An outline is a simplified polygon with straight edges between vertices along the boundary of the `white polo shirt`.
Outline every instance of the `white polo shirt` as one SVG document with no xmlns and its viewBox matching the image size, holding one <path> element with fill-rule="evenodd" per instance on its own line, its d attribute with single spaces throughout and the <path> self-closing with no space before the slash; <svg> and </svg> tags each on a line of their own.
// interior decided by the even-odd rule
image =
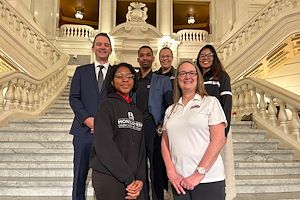
<svg viewBox="0 0 300 200">
<path fill-rule="evenodd" d="M 188 102 L 185 107 L 182 103 L 182 99 L 181 97 L 171 115 L 171 111 L 174 104 L 172 105 L 166 110 L 163 129 L 167 131 L 169 143 L 169 147 L 172 160 L 178 173 L 185 177 L 190 176 L 195 171 L 197 166 L 201 160 L 210 142 L 210 138 L 209 125 L 216 125 L 224 122 L 226 127 L 227 125 L 226 118 L 222 108 L 217 98 L 210 96 L 205 96 L 203 99 L 200 95 L 196 94 L 194 98 Z M 214 182 L 224 180 L 225 178 L 223 162 L 220 154 L 217 159 L 207 174 L 201 182 L 202 183 Z M 224 134 L 223 132 L 219 134 Z"/>
</svg>

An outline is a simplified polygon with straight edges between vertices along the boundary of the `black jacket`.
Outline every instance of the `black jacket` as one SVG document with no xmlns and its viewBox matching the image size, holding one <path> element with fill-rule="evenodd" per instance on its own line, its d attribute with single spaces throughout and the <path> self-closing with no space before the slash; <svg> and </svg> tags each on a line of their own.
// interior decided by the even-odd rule
<svg viewBox="0 0 300 200">
<path fill-rule="evenodd" d="M 114 93 L 109 95 L 101 104 L 98 109 L 95 119 L 94 126 L 95 127 L 94 140 L 91 151 L 90 167 L 97 171 L 113 176 L 120 182 L 129 185 L 132 181 L 137 180 L 145 181 L 146 177 L 146 161 L 145 146 L 143 130 L 143 117 L 141 112 L 133 105 L 126 102 L 120 95 Z"/>
<path fill-rule="evenodd" d="M 213 78 L 213 75 L 212 70 L 210 70 L 204 74 L 204 80 L 205 88 L 209 96 L 215 96 L 219 101 L 223 109 L 226 116 L 226 119 L 228 124 L 226 129 L 225 130 L 225 134 L 227 138 L 227 136 L 230 126 L 231 119 L 232 101 L 232 94 L 231 89 L 230 78 L 228 74 L 226 72 L 222 71 L 220 75 L 219 79 Z"/>
</svg>

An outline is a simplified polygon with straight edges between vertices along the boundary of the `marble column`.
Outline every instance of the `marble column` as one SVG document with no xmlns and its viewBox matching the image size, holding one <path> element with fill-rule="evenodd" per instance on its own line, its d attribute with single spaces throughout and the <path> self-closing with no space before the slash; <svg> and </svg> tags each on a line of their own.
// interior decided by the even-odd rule
<svg viewBox="0 0 300 200">
<path fill-rule="evenodd" d="M 102 32 L 108 33 L 114 28 L 116 21 L 116 0 L 99 0 L 99 23 L 98 28 L 99 26 L 99 31 Z"/>
<path fill-rule="evenodd" d="M 170 36 L 173 32 L 173 0 L 157 0 L 157 6 L 156 4 L 157 10 L 157 17 L 156 24 L 157 22 L 157 27 L 161 33 L 165 36 Z"/>
</svg>

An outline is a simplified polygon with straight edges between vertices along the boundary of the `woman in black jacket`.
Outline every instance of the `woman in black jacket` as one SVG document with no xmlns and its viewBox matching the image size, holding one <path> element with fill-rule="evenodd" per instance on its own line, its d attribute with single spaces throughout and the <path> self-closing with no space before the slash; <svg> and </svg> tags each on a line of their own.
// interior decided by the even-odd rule
<svg viewBox="0 0 300 200">
<path fill-rule="evenodd" d="M 108 96 L 99 107 L 95 119 L 95 127 L 94 140 L 91 153 L 90 165 L 92 169 L 92 183 L 98 200 L 131 199 L 144 199 L 141 191 L 143 187 L 143 182 L 146 178 L 146 159 L 143 129 L 143 117 L 141 112 L 132 104 L 131 93 L 135 91 L 137 86 L 137 77 L 134 69 L 130 64 L 122 63 L 112 67 L 108 75 L 107 87 L 108 91 Z"/>
<path fill-rule="evenodd" d="M 215 49 L 212 45 L 206 45 L 201 48 L 198 54 L 196 63 L 201 72 L 202 72 L 205 86 L 205 90 L 207 91 L 208 95 L 217 97 L 220 102 L 225 114 L 228 125 L 225 130 L 225 135 L 227 138 L 227 144 L 223 147 L 222 156 L 224 160 L 226 179 L 226 200 L 232 200 L 235 196 L 235 187 L 234 166 L 233 151 L 232 140 L 232 136 L 230 132 L 231 115 L 232 105 L 232 96 L 230 78 L 218 57 L 217 53 Z"/>
</svg>

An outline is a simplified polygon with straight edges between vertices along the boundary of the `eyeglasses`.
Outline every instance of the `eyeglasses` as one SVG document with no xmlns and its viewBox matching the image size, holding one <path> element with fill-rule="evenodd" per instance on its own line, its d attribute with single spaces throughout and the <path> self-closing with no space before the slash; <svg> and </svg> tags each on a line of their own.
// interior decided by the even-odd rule
<svg viewBox="0 0 300 200">
<path fill-rule="evenodd" d="M 159 57 L 161 58 L 159 59 L 169 59 L 173 57 L 170 55 L 164 55 Z"/>
<path fill-rule="evenodd" d="M 207 54 L 200 54 L 200 59 L 204 59 L 205 57 L 209 59 L 212 59 L 214 55 L 213 53 L 209 53 Z"/>
<path fill-rule="evenodd" d="M 197 72 L 195 71 L 190 71 L 188 72 L 184 71 L 180 71 L 182 72 L 178 72 L 178 76 L 182 78 L 187 76 L 188 75 L 191 77 L 196 77 L 197 76 Z"/>
<path fill-rule="evenodd" d="M 129 73 L 129 74 L 120 73 L 116 73 L 114 77 L 120 79 L 126 79 L 124 78 L 129 79 L 134 79 L 134 74 Z"/>
</svg>

